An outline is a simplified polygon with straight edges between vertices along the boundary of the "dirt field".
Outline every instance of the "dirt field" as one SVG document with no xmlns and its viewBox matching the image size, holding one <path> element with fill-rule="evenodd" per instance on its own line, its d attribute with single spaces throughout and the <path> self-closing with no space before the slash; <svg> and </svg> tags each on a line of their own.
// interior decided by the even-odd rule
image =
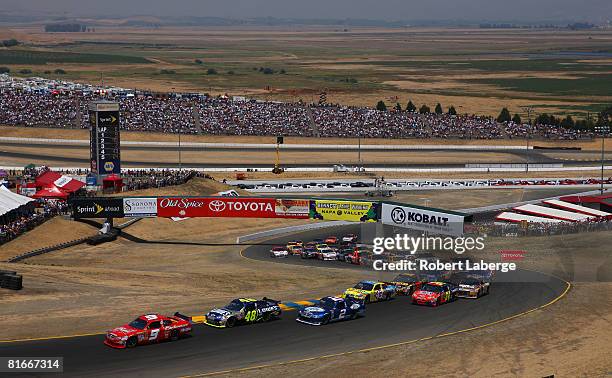
<svg viewBox="0 0 612 378">
<path fill-rule="evenodd" d="M 44 72 L 60 68 L 68 72 L 61 78 L 83 82 L 99 82 L 102 72 L 105 84 L 157 91 L 195 91 L 216 94 L 242 95 L 269 100 L 316 102 L 324 90 L 330 103 L 370 106 L 383 99 L 389 107 L 399 102 L 404 108 L 410 99 L 418 106 L 428 104 L 432 109 L 438 101 L 446 108 L 453 104 L 460 113 L 497 114 L 504 105 L 512 112 L 523 113 L 522 106 L 533 106 L 537 112 L 583 115 L 589 111 L 593 112 L 609 101 L 610 60 L 593 52 L 609 51 L 612 42 L 610 31 L 445 29 L 439 28 L 371 28 L 303 27 L 289 29 L 257 27 L 189 27 L 133 28 L 110 26 L 96 28 L 96 33 L 42 33 L 40 26 L 20 26 L 0 30 L 0 36 L 15 37 L 30 44 L 26 49 L 44 53 L 109 54 L 117 57 L 118 63 L 63 62 L 57 59 L 53 63 L 35 64 L 26 58 L 4 61 L 12 70 L 31 69 L 36 76 L 58 77 Z M 135 58 L 145 58 L 149 63 L 123 63 Z M 273 70 L 274 74 L 263 74 L 263 67 Z M 581 51 L 574 56 L 561 52 Z M 214 69 L 216 74 L 208 74 L 208 69 Z"/>
</svg>

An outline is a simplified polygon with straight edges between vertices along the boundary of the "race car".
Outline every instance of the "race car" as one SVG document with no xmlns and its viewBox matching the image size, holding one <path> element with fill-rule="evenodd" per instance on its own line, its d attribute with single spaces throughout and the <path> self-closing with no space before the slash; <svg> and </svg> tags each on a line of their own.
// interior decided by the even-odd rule
<svg viewBox="0 0 612 378">
<path fill-rule="evenodd" d="M 437 306 L 441 304 L 450 302 L 456 298 L 457 287 L 451 283 L 439 282 L 429 282 L 422 285 L 419 290 L 416 290 L 412 295 L 412 304 Z"/>
<path fill-rule="evenodd" d="M 407 273 L 403 273 L 398 275 L 390 282 L 388 284 L 395 286 L 396 295 L 400 296 L 407 296 L 411 295 L 420 288 L 423 282 L 416 274 Z"/>
<path fill-rule="evenodd" d="M 325 297 L 320 299 L 317 305 L 301 308 L 298 313 L 296 321 L 307 324 L 314 325 L 327 325 L 329 322 L 350 319 L 354 319 L 365 314 L 365 306 L 363 302 L 357 301 L 351 298 L 329 297 Z"/>
<path fill-rule="evenodd" d="M 317 252 L 316 248 L 312 247 L 304 247 L 300 253 L 300 257 L 303 259 L 308 259 L 317 258 Z"/>
<path fill-rule="evenodd" d="M 343 294 L 342 298 L 352 298 L 359 301 L 363 301 L 367 304 L 368 303 L 389 300 L 395 295 L 395 286 L 386 283 L 373 281 L 361 281 L 352 288 L 347 289 Z"/>
<path fill-rule="evenodd" d="M 270 251 L 270 257 L 275 258 L 277 258 L 288 257 L 289 253 L 285 247 L 281 246 L 274 246 Z"/>
<path fill-rule="evenodd" d="M 302 244 L 303 245 L 301 241 L 291 241 L 287 243 L 286 248 L 286 249 L 288 253 L 294 255 L 298 255 L 300 252 L 302 248 Z"/>
<path fill-rule="evenodd" d="M 138 345 L 150 344 L 168 340 L 175 341 L 182 337 L 189 335 L 192 330 L 191 323 L 186 319 L 176 316 L 165 316 L 157 314 L 146 314 L 139 317 L 127 324 L 108 331 L 105 337 L 104 344 L 114 348 L 132 348 Z"/>
<path fill-rule="evenodd" d="M 348 234 L 342 237 L 342 239 L 343 242 L 349 242 L 353 243 L 357 241 L 358 238 L 357 235 L 353 234 Z"/>
<path fill-rule="evenodd" d="M 324 241 L 324 243 L 329 245 L 333 245 L 337 244 L 338 240 L 339 239 L 335 236 L 328 236 Z"/>
<path fill-rule="evenodd" d="M 484 295 L 489 294 L 490 288 L 490 282 L 486 282 L 481 279 L 477 277 L 469 276 L 459 278 L 456 282 L 458 288 L 456 293 L 456 297 L 465 298 L 478 298 Z"/>
<path fill-rule="evenodd" d="M 323 260 L 325 261 L 336 260 L 337 256 L 336 252 L 332 249 L 328 247 L 324 248 L 322 248 L 317 250 L 316 255 L 317 259 Z"/>
<path fill-rule="evenodd" d="M 326 249 L 330 247 L 325 243 L 319 243 L 317 244 L 316 245 L 316 249 L 319 251 L 323 249 Z"/>
<path fill-rule="evenodd" d="M 280 301 L 264 298 L 260 300 L 245 298 L 240 298 L 232 300 L 229 304 L 221 308 L 216 308 L 208 312 L 204 317 L 204 324 L 214 327 L 221 328 L 230 328 L 236 325 L 243 324 L 249 324 L 259 322 L 266 322 L 280 317 L 282 311 L 279 305 Z"/>
</svg>

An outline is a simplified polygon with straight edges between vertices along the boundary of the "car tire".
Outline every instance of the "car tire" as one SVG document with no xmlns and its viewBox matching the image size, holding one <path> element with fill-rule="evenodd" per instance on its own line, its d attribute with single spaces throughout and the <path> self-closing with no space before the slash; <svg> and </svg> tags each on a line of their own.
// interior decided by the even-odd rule
<svg viewBox="0 0 612 378">
<path fill-rule="evenodd" d="M 173 341 L 177 341 L 179 338 L 179 332 L 177 330 L 173 330 L 170 336 L 170 340 Z"/>
<path fill-rule="evenodd" d="M 229 317 L 226 322 L 226 326 L 227 328 L 231 328 L 235 326 L 236 322 L 236 319 L 233 317 Z"/>
<path fill-rule="evenodd" d="M 369 304 L 371 303 L 370 298 L 370 297 L 371 296 L 367 295 L 364 301 L 365 304 Z"/>
<path fill-rule="evenodd" d="M 267 322 L 271 320 L 271 315 L 268 311 L 267 313 L 264 313 L 262 317 L 263 322 Z"/>
<path fill-rule="evenodd" d="M 137 338 L 135 337 L 130 337 L 126 342 L 126 348 L 132 348 L 136 347 L 137 343 Z"/>
<path fill-rule="evenodd" d="M 322 325 L 326 325 L 328 324 L 330 320 L 329 315 L 326 315 L 322 321 L 321 323 Z"/>
</svg>

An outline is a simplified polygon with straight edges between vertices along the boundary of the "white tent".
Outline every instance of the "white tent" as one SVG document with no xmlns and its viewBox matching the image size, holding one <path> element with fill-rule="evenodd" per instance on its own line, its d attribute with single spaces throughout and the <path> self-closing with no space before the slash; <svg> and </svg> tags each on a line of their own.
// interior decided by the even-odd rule
<svg viewBox="0 0 612 378">
<path fill-rule="evenodd" d="M 17 194 L 12 192 L 4 186 L 0 186 L 0 216 L 4 215 L 9 212 L 18 208 L 34 200 L 28 197 Z"/>
</svg>

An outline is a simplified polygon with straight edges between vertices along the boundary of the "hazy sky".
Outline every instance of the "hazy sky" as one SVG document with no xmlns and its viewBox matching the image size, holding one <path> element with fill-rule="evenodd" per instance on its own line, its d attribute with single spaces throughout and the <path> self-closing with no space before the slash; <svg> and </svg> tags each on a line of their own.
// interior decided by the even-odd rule
<svg viewBox="0 0 612 378">
<path fill-rule="evenodd" d="M 612 0 L 220 0 L 17 0 L 0 0 L 0 11 L 18 11 L 23 14 L 33 11 L 37 14 L 50 12 L 70 16 L 102 15 L 208 16 L 232 18 L 264 17 L 268 16 L 290 18 L 353 18 L 399 20 L 446 20 L 453 19 L 476 20 L 582 20 L 603 21 L 612 17 Z"/>
</svg>

